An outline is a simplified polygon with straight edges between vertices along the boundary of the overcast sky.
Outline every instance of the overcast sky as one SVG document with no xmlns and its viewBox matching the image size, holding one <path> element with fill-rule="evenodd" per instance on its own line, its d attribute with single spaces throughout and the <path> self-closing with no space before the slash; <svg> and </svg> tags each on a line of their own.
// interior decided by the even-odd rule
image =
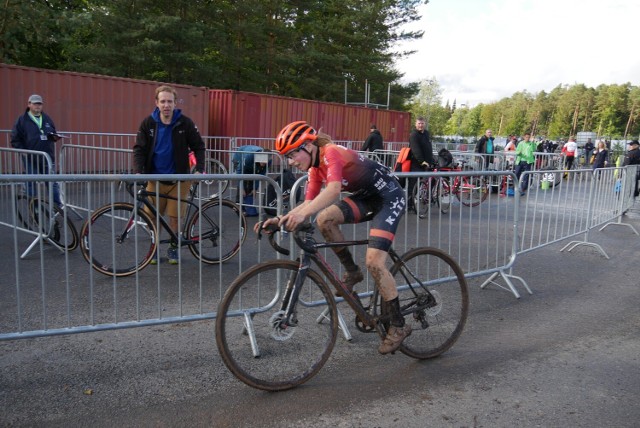
<svg viewBox="0 0 640 428">
<path fill-rule="evenodd" d="M 640 87 L 640 0 L 430 0 L 429 4 L 420 8 L 422 20 L 414 25 L 426 31 L 423 39 L 404 46 L 419 51 L 410 57 L 397 63 L 398 69 L 405 74 L 403 83 L 418 81 L 435 77 L 443 90 L 443 103 L 457 101 L 457 105 L 466 104 L 471 108 L 479 103 L 494 102 L 524 89 L 533 94 L 543 90 L 549 92 L 560 84 L 572 84 L 581 83 L 594 88 L 601 84 L 622 84 L 627 82 Z"/>
</svg>

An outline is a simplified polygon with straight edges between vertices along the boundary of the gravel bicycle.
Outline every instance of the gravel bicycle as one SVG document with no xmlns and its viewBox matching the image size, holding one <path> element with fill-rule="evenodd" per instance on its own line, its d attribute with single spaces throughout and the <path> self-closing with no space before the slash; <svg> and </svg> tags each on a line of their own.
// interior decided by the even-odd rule
<svg viewBox="0 0 640 428">
<path fill-rule="evenodd" d="M 177 243 L 179 247 L 187 246 L 193 255 L 201 261 L 208 264 L 217 264 L 230 259 L 238 252 L 246 236 L 246 220 L 239 207 L 231 201 L 223 199 L 214 199 L 203 202 L 197 199 L 197 183 L 192 185 L 187 199 L 179 199 L 189 206 L 183 219 L 181 233 L 176 235 L 163 217 L 158 215 L 155 205 L 150 198 L 155 197 L 157 193 L 147 191 L 143 186 L 133 194 L 134 183 L 127 183 L 126 188 L 128 193 L 136 199 L 136 204 L 121 202 L 105 205 L 97 209 L 85 223 L 81 231 L 81 250 L 84 257 L 97 271 L 109 276 L 129 276 L 149 265 L 160 243 Z M 160 227 L 168 233 L 171 238 L 158 241 L 157 219 Z M 159 194 L 160 198 L 178 199 L 165 194 Z"/>
<path fill-rule="evenodd" d="M 366 245 L 368 240 L 337 242 L 316 242 L 313 237 L 314 227 L 308 224 L 292 234 L 300 251 L 298 260 L 274 260 L 257 264 L 236 278 L 225 293 L 219 305 L 216 320 L 216 343 L 224 363 L 235 376 L 248 385 L 262 390 L 277 391 L 293 388 L 309 380 L 321 369 L 331 353 L 336 340 L 339 322 L 336 302 L 326 280 L 333 285 L 356 314 L 355 326 L 364 333 L 376 332 L 383 338 L 390 325 L 390 310 L 382 299 L 377 289 L 368 295 L 366 307 L 355 292 L 351 294 L 329 265 L 319 250 L 337 246 Z M 390 248 L 389 254 L 394 266 L 389 270 L 397 282 L 401 311 L 414 330 L 404 341 L 398 350 L 412 358 L 425 359 L 436 357 L 451 348 L 462 332 L 467 318 L 469 302 L 467 284 L 462 270 L 450 256 L 436 248 L 422 247 L 413 249 L 401 256 Z M 281 247 L 274 238 L 277 227 L 270 227 L 269 241 L 275 250 L 286 255 L 290 250 Z M 319 268 L 322 275 L 312 268 L 312 261 Z"/>
<path fill-rule="evenodd" d="M 77 230 L 69 216 L 65 214 L 64 208 L 56 204 L 52 204 L 45 198 L 32 197 L 25 194 L 18 194 L 16 197 L 16 217 L 21 226 L 29 230 L 39 233 L 41 238 L 64 251 L 73 251 L 78 245 L 79 240 Z"/>
<path fill-rule="evenodd" d="M 437 177 L 429 176 L 421 178 L 418 184 L 414 188 L 412 196 L 420 218 L 425 218 L 429 210 L 430 206 L 438 206 L 441 212 L 445 214 L 449 211 L 451 203 L 451 199 L 453 195 L 464 205 L 470 207 L 476 206 L 486 200 L 489 194 L 489 188 L 488 181 L 482 176 L 469 176 Z M 464 167 L 465 161 L 461 161 L 461 166 L 456 165 L 454 168 L 431 168 L 430 171 L 437 172 L 464 171 Z"/>
</svg>

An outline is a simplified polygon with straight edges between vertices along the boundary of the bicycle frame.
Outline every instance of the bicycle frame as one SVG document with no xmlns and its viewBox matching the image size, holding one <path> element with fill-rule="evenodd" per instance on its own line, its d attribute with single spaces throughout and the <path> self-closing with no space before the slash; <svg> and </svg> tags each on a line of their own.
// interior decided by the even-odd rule
<svg viewBox="0 0 640 428">
<path fill-rule="evenodd" d="M 336 290 L 340 291 L 344 300 L 352 309 L 360 321 L 368 328 L 377 330 L 380 335 L 384 337 L 384 333 L 380 327 L 380 314 L 370 314 L 363 305 L 358 295 L 354 293 L 349 293 L 345 285 L 338 277 L 326 260 L 318 251 L 325 248 L 364 245 L 368 244 L 369 240 L 359 240 L 335 242 L 314 243 L 307 245 L 310 235 L 303 239 L 295 236 L 296 241 L 300 247 L 300 261 L 299 268 L 294 281 L 288 281 L 286 290 L 284 290 L 281 309 L 285 314 L 281 322 L 283 328 L 296 323 L 291 318 L 295 311 L 295 306 L 298 301 L 300 291 L 313 262 L 319 267 L 321 271 L 329 280 Z M 392 247 L 388 252 L 393 264 L 400 263 L 401 267 L 400 272 L 413 293 L 417 296 L 409 276 L 433 298 L 431 293 L 402 260 Z"/>
<path fill-rule="evenodd" d="M 183 246 L 196 243 L 201 238 L 195 239 L 186 239 L 186 234 L 185 230 L 192 213 L 197 211 L 197 204 L 193 202 L 194 196 L 199 185 L 196 183 L 191 186 L 189 193 L 188 199 L 180 199 L 167 194 L 150 192 L 143 188 L 134 194 L 133 191 L 128 192 L 136 199 L 136 205 L 137 211 L 142 210 L 146 207 L 154 218 L 158 220 L 160 225 L 168 232 L 171 238 L 163 240 L 158 240 L 158 244 L 173 242 L 179 246 Z M 179 233 L 174 232 L 169 224 L 158 212 L 154 204 L 149 199 L 149 197 L 156 197 L 178 201 L 188 204 L 187 209 L 182 224 L 182 231 Z M 127 228 L 124 233 L 127 234 L 130 228 Z"/>
</svg>

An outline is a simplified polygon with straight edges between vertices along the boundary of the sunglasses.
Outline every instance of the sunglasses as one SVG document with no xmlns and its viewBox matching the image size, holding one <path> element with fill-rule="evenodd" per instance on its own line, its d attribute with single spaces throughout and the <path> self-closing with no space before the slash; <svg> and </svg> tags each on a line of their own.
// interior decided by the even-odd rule
<svg viewBox="0 0 640 428">
<path fill-rule="evenodd" d="M 293 159 L 293 156 L 305 148 L 306 144 L 302 144 L 301 146 L 289 152 L 285 157 L 288 159 Z"/>
</svg>

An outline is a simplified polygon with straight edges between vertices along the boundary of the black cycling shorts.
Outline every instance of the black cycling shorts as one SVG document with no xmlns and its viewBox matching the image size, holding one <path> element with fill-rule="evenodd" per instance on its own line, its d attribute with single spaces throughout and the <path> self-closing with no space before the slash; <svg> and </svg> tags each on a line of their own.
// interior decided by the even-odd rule
<svg viewBox="0 0 640 428">
<path fill-rule="evenodd" d="M 386 185 L 375 192 L 357 192 L 335 204 L 343 214 L 346 225 L 367 221 L 371 221 L 368 247 L 388 251 L 392 244 L 399 223 L 406 210 L 406 204 L 405 193 L 395 177 L 386 176 Z"/>
</svg>

